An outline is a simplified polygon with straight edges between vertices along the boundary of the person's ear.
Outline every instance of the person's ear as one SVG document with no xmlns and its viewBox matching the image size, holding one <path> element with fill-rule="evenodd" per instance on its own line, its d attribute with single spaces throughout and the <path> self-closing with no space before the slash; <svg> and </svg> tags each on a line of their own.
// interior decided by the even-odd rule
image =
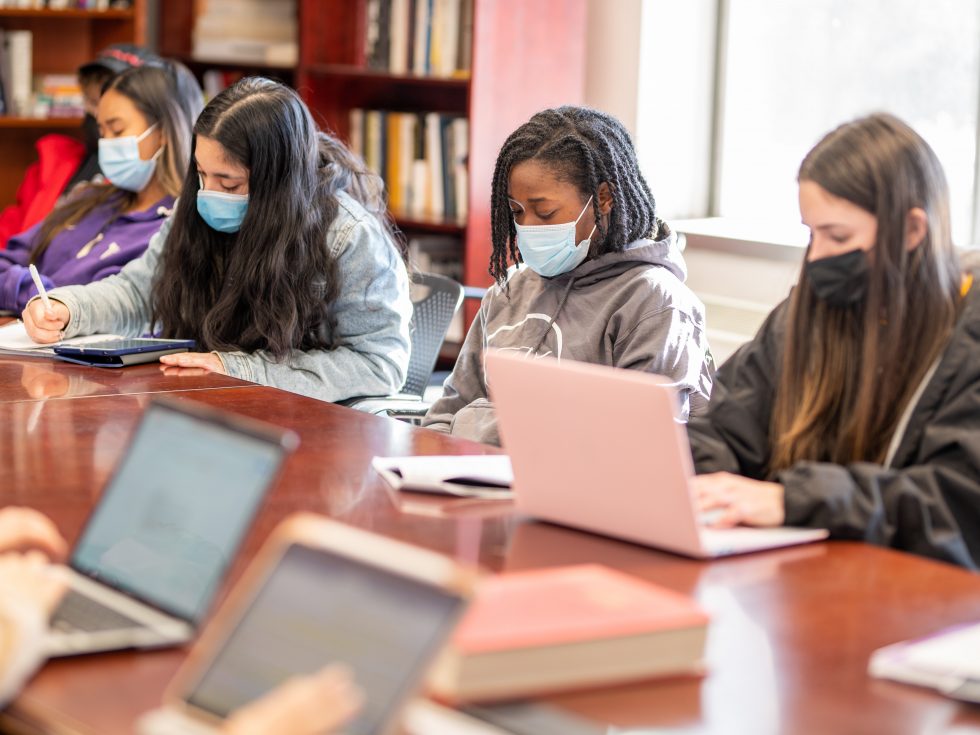
<svg viewBox="0 0 980 735">
<path fill-rule="evenodd" d="M 608 215 L 613 206 L 613 200 L 611 188 L 607 182 L 604 182 L 599 185 L 598 192 L 598 202 L 599 210 L 601 215 Z"/>
<path fill-rule="evenodd" d="M 906 216 L 905 229 L 905 250 L 911 251 L 917 248 L 923 241 L 928 231 L 928 216 L 924 209 L 918 207 L 910 209 Z"/>
</svg>

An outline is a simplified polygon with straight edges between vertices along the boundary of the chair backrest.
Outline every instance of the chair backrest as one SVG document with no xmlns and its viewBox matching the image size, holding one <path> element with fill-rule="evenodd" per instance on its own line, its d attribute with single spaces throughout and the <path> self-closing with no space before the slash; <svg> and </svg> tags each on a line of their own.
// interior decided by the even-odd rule
<svg viewBox="0 0 980 735">
<path fill-rule="evenodd" d="M 414 286 L 413 291 L 418 294 L 417 301 L 413 292 L 413 314 L 410 325 L 412 350 L 406 382 L 401 393 L 423 397 L 448 329 L 463 300 L 463 287 L 451 279 L 434 274 L 418 273 L 412 276 Z"/>
</svg>

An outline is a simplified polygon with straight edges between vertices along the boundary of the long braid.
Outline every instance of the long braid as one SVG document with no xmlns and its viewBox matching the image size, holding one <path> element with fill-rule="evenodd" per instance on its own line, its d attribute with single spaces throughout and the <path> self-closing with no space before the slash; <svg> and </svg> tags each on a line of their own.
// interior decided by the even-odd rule
<svg viewBox="0 0 980 735">
<path fill-rule="evenodd" d="M 508 198 L 510 173 L 516 165 L 531 159 L 550 164 L 561 178 L 575 185 L 582 193 L 593 197 L 592 205 L 598 236 L 594 241 L 594 255 L 622 251 L 627 244 L 643 237 L 656 236 L 659 226 L 656 217 L 655 201 L 640 170 L 633 144 L 625 127 L 613 117 L 592 108 L 565 106 L 539 112 L 507 138 L 496 160 L 491 189 L 491 233 L 492 251 L 489 272 L 498 283 L 504 282 L 509 262 L 519 262 L 515 228 Z M 608 183 L 613 200 L 607 227 L 602 226 L 597 191 L 602 183 Z"/>
</svg>

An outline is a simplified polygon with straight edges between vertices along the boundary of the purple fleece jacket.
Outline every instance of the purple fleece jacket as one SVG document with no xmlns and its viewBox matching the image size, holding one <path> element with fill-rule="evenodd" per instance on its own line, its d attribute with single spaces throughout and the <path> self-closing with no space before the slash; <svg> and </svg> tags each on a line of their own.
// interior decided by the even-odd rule
<svg viewBox="0 0 980 735">
<path fill-rule="evenodd" d="M 174 197 L 166 196 L 145 210 L 121 215 L 106 228 L 114 213 L 111 205 L 97 208 L 73 227 L 61 230 L 54 238 L 36 265 L 46 289 L 70 285 L 83 285 L 114 275 L 126 264 L 142 255 L 152 237 L 160 228 L 173 209 Z M 20 312 L 37 292 L 27 267 L 35 237 L 43 222 L 9 239 L 6 250 L 0 250 L 0 309 Z M 102 238 L 93 243 L 101 232 Z"/>
</svg>

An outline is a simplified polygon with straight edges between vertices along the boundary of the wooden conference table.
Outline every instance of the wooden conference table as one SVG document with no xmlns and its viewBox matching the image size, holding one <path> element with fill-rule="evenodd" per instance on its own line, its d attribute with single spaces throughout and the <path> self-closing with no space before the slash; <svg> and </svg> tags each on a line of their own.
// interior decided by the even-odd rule
<svg viewBox="0 0 980 735">
<path fill-rule="evenodd" d="M 980 620 L 980 578 L 958 568 L 856 543 L 834 542 L 702 563 L 559 527 L 520 520 L 505 506 L 408 496 L 396 498 L 369 466 L 372 455 L 485 452 L 488 448 L 306 398 L 220 376 L 166 377 L 153 365 L 114 371 L 0 357 L 0 504 L 30 505 L 50 515 L 71 541 L 75 537 L 147 402 L 157 393 L 212 405 L 294 429 L 302 440 L 253 527 L 228 582 L 233 582 L 276 524 L 295 510 L 317 511 L 347 523 L 428 547 L 496 571 L 596 561 L 697 597 L 711 614 L 706 677 L 649 682 L 551 697 L 547 701 L 632 733 L 951 733 L 980 732 L 980 709 L 948 700 L 932 692 L 868 678 L 865 672 L 869 654 L 877 647 L 952 624 Z M 130 652 L 58 660 L 48 663 L 2 717 L 0 727 L 18 732 L 130 733 L 137 715 L 158 705 L 164 687 L 187 652 L 183 649 L 140 653 Z"/>
</svg>

